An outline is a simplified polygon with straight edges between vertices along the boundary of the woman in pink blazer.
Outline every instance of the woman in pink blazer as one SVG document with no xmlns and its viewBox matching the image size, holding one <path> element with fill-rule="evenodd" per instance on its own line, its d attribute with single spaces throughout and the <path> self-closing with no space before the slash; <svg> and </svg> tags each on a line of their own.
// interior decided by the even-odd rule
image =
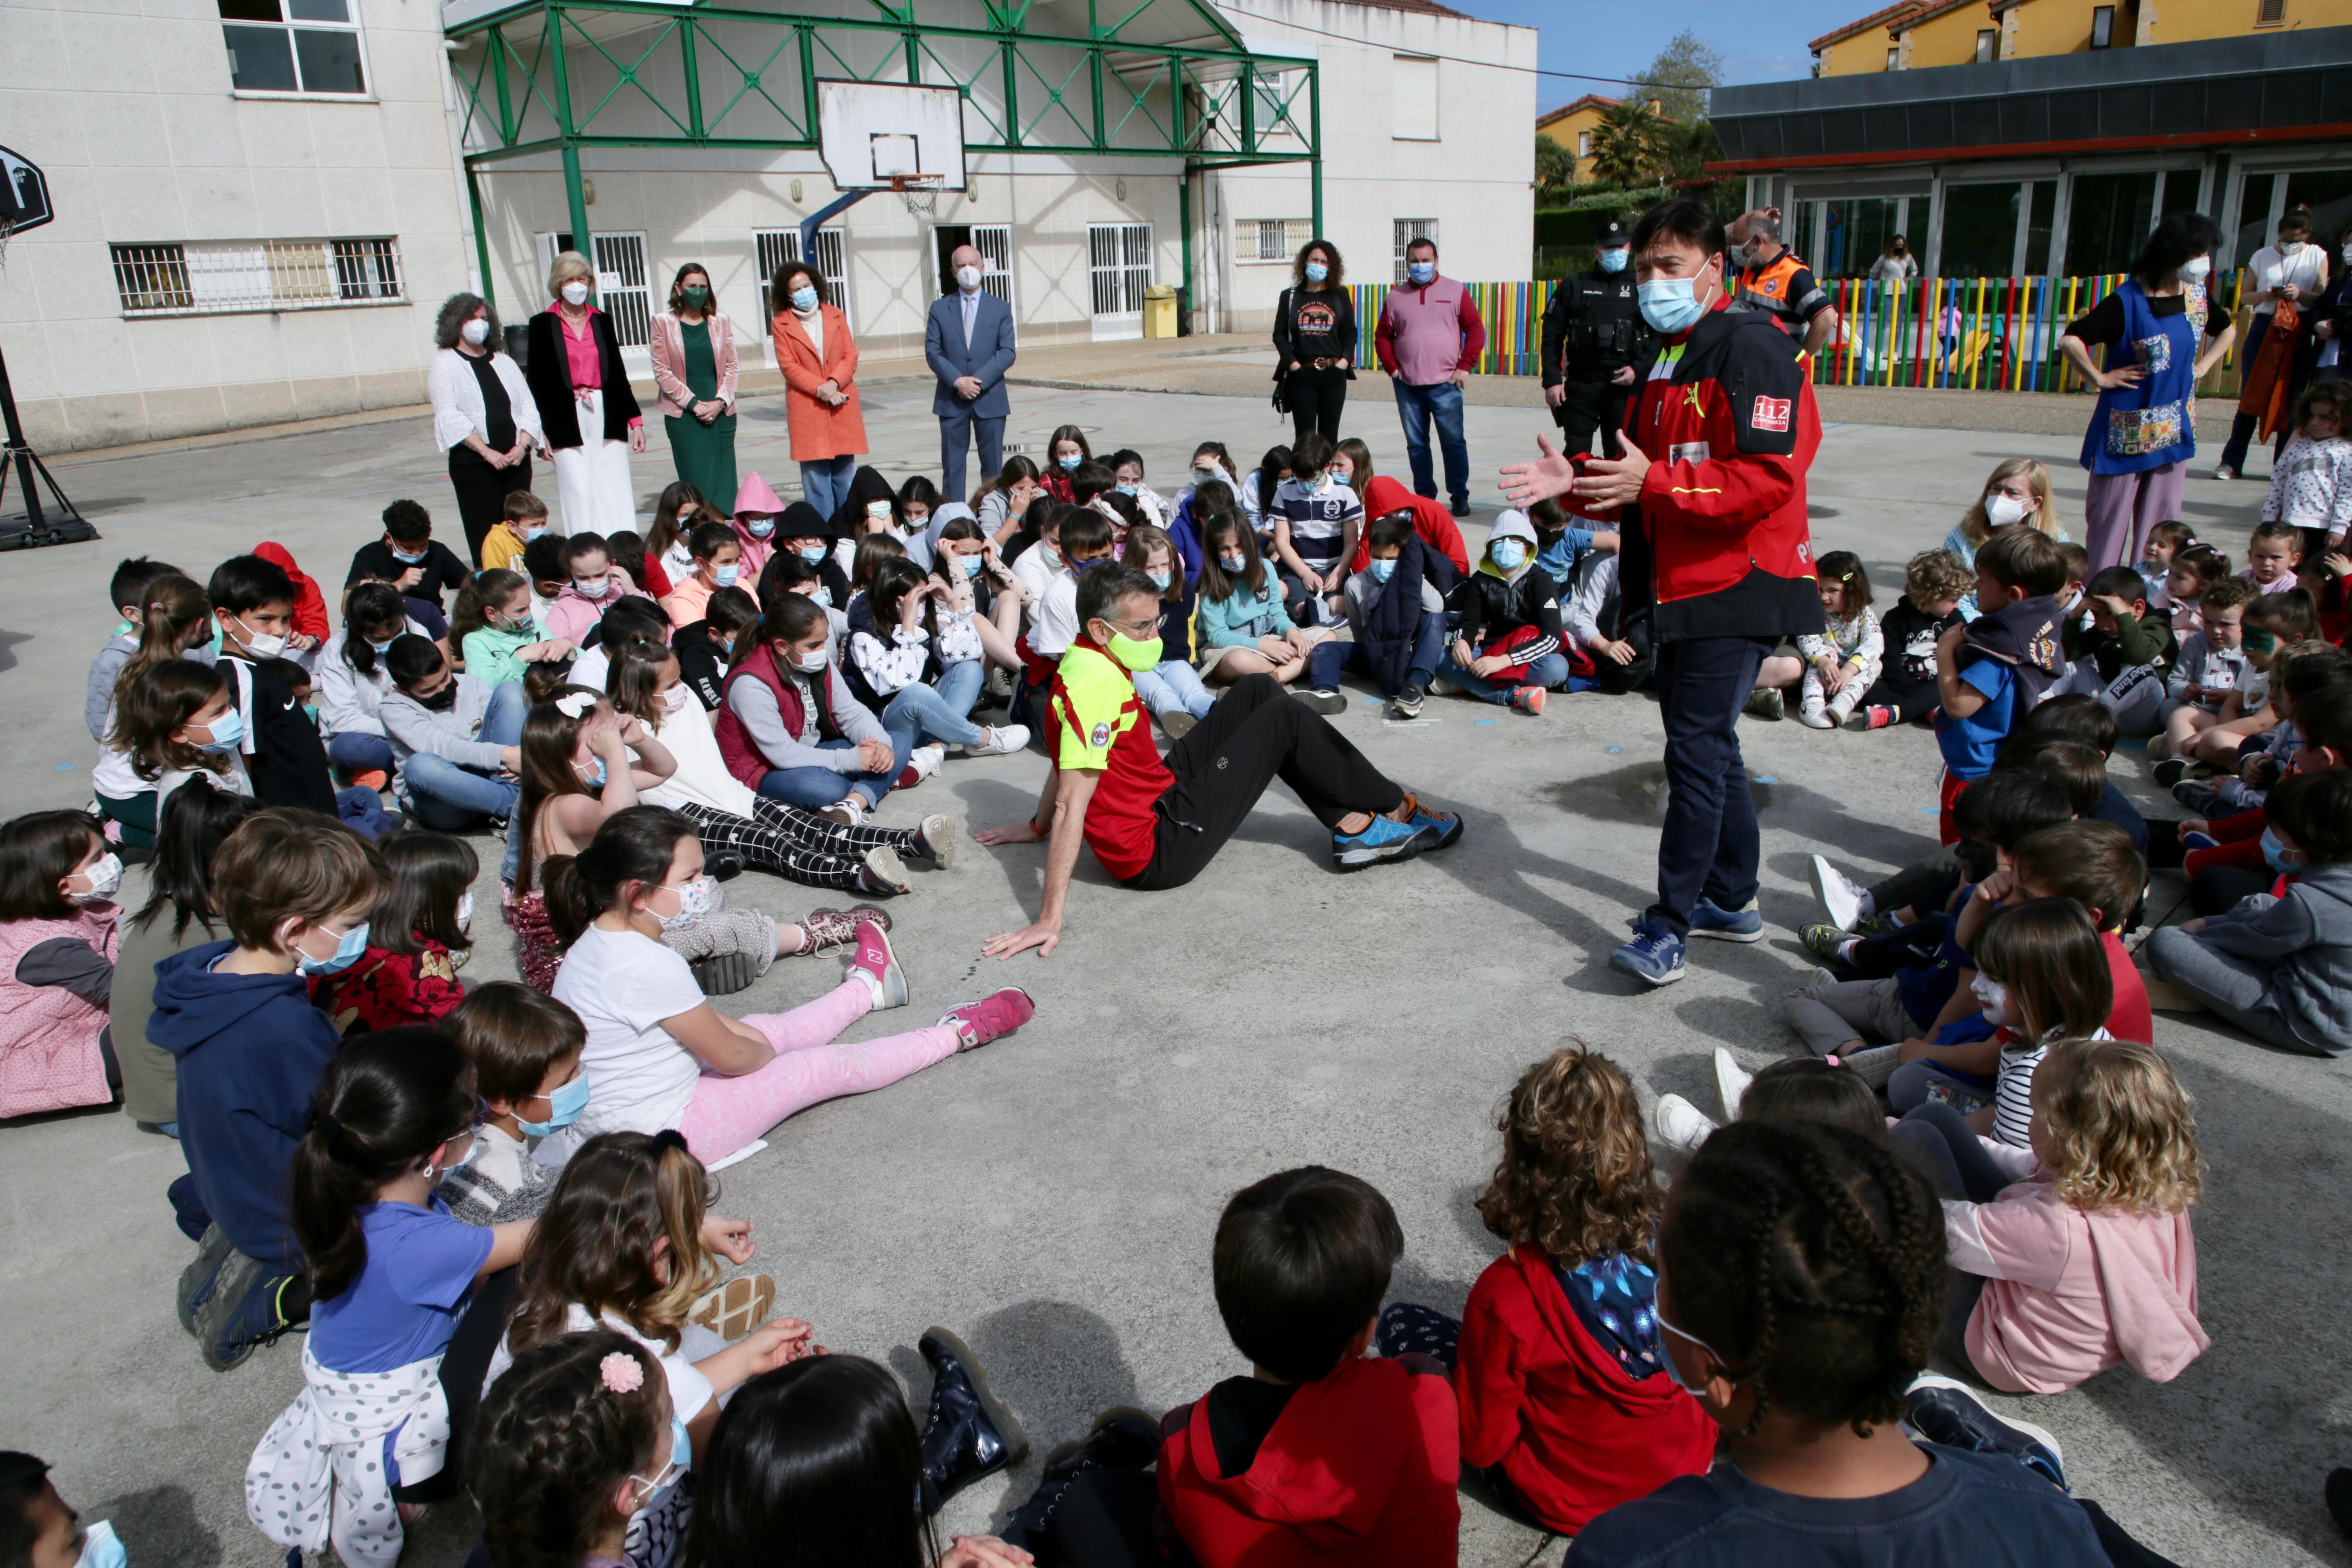
<svg viewBox="0 0 2352 1568">
<path fill-rule="evenodd" d="M 822 516 L 830 517 L 847 499 L 857 457 L 868 449 L 855 380 L 858 353 L 843 311 L 824 300 L 824 281 L 809 265 L 788 260 L 776 272 L 770 297 L 777 305 L 772 325 L 777 361 L 787 385 L 787 415 L 792 456 L 800 466 L 803 498 Z"/>
<path fill-rule="evenodd" d="M 699 264 L 688 263 L 677 272 L 669 296 L 669 309 L 653 317 L 649 346 L 658 400 L 677 475 L 719 510 L 730 509 L 737 486 L 734 446 L 739 366 L 730 320 L 716 309 L 708 273 Z"/>
</svg>

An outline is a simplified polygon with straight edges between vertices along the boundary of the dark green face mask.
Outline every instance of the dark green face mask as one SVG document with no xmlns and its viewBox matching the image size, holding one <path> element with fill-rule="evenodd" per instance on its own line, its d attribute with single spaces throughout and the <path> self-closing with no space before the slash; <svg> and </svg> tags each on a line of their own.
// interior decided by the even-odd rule
<svg viewBox="0 0 2352 1568">
<path fill-rule="evenodd" d="M 682 297 L 685 303 L 693 308 L 699 310 L 707 307 L 710 299 L 710 290 L 706 287 L 688 287 L 682 292 Z"/>
</svg>

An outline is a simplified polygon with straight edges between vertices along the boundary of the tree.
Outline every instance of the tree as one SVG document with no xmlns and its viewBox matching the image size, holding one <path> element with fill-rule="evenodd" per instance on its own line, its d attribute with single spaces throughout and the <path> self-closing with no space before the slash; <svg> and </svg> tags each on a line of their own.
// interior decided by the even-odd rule
<svg viewBox="0 0 2352 1568">
<path fill-rule="evenodd" d="M 1643 102 L 1625 101 L 1606 110 L 1593 133 L 1592 173 L 1599 182 L 1631 186 L 1660 176 L 1668 165 L 1664 138 L 1667 129 Z"/>
<path fill-rule="evenodd" d="M 1535 182 L 1539 190 L 1563 190 L 1574 185 L 1575 159 L 1567 148 L 1550 138 L 1538 133 L 1536 138 L 1535 159 Z"/>
<path fill-rule="evenodd" d="M 1630 88 L 1630 92 L 1659 101 L 1659 112 L 1665 118 L 1685 124 L 1705 117 L 1708 111 L 1708 89 L 1721 83 L 1724 57 L 1687 29 L 1675 37 L 1642 74 L 1643 82 L 1664 85 Z"/>
<path fill-rule="evenodd" d="M 1664 127 L 1666 161 L 1673 179 L 1687 181 L 1702 178 L 1704 163 L 1722 158 L 1721 143 L 1709 121 L 1704 118 Z"/>
</svg>

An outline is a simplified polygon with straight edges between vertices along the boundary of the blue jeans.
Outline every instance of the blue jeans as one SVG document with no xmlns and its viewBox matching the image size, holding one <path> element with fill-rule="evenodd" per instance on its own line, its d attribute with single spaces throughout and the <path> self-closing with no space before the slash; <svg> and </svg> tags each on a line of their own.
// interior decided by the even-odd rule
<svg viewBox="0 0 2352 1568">
<path fill-rule="evenodd" d="M 1428 422 L 1434 416 L 1444 464 L 1447 493 L 1455 505 L 1465 505 L 1468 497 L 1469 466 L 1464 426 L 1462 389 L 1447 382 L 1420 387 L 1391 379 L 1408 450 L 1416 494 L 1433 499 L 1438 495 L 1429 447 Z"/>
<path fill-rule="evenodd" d="M 383 735 L 355 731 L 333 736 L 327 744 L 330 760 L 338 768 L 348 773 L 378 771 L 390 774 L 394 768 L 394 758 L 389 742 Z"/>
<path fill-rule="evenodd" d="M 1308 688 L 1315 690 L 1335 690 L 1339 675 L 1345 672 L 1380 674 L 1360 643 L 1328 638 L 1310 649 Z M 1441 612 L 1423 612 L 1419 618 L 1406 679 L 1407 683 L 1426 691 L 1442 659 L 1444 649 L 1444 617 Z M 1393 697 L 1399 693 L 1384 689 L 1383 695 Z"/>
<path fill-rule="evenodd" d="M 1133 680 L 1139 698 L 1156 718 L 1180 710 L 1198 719 L 1206 717 L 1215 702 L 1192 665 L 1183 660 L 1165 660 L 1150 670 L 1134 672 Z"/>
<path fill-rule="evenodd" d="M 966 466 L 968 448 L 976 437 L 981 466 L 985 479 L 993 479 L 1001 469 L 1004 417 L 976 417 L 968 406 L 940 416 L 942 489 L 945 500 L 961 501 L 971 493 L 966 485 Z"/>
<path fill-rule="evenodd" d="M 983 728 L 971 722 L 968 717 L 984 685 L 983 663 L 975 659 L 947 664 L 935 687 L 919 682 L 903 689 L 891 699 L 880 717 L 886 730 L 895 736 L 904 731 L 917 738 L 968 746 L 979 745 L 985 739 Z"/>
<path fill-rule="evenodd" d="M 523 724 L 530 705 L 523 684 L 520 680 L 502 683 L 494 689 L 484 715 L 478 737 L 483 742 L 503 746 L 520 744 Z"/>
<path fill-rule="evenodd" d="M 1644 911 L 1642 922 L 1681 939 L 1687 935 L 1691 911 L 1702 895 L 1724 910 L 1738 910 L 1757 896 L 1759 830 L 1737 733 L 1737 720 L 1756 681 L 1759 667 L 1778 639 L 1732 637 L 1692 639 L 1661 645 L 1655 655 L 1655 682 L 1665 740 L 1664 765 L 1670 794 L 1660 838 L 1657 900 Z"/>
<path fill-rule="evenodd" d="M 863 798 L 869 808 L 877 805 L 894 785 L 915 743 L 911 731 L 893 730 L 887 733 L 893 748 L 893 762 L 887 773 L 843 772 L 823 767 L 808 766 L 768 771 L 757 789 L 761 795 L 809 809 L 821 809 L 836 805 L 853 791 Z M 846 739 L 821 742 L 819 749 L 830 751 L 856 749 Z"/>
<path fill-rule="evenodd" d="M 844 455 L 839 457 L 801 463 L 800 471 L 804 500 L 823 516 L 829 520 L 834 511 L 847 501 L 856 463 L 856 455 Z"/>
<path fill-rule="evenodd" d="M 1557 652 L 1540 656 L 1515 677 L 1507 672 L 1501 679 L 1482 677 L 1455 663 L 1449 655 L 1439 667 L 1436 675 L 1457 685 L 1466 694 L 1482 700 L 1507 706 L 1514 692 L 1521 687 L 1532 685 L 1553 690 L 1566 685 L 1570 676 L 1569 661 Z"/>
<path fill-rule="evenodd" d="M 404 797 L 416 819 L 429 828 L 452 831 L 472 826 L 485 817 L 510 816 L 520 794 L 520 784 L 484 774 L 430 752 L 411 754 L 401 769 L 406 786 Z"/>
</svg>

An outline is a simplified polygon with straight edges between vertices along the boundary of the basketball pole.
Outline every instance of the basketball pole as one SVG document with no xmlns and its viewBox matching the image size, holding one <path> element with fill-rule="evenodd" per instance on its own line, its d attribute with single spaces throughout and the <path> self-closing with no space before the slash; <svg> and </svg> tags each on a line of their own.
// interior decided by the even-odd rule
<svg viewBox="0 0 2352 1568">
<path fill-rule="evenodd" d="M 5 427 L 5 447 L 0 447 L 0 500 L 4 500 L 10 472 L 16 473 L 26 511 L 26 527 L 20 536 L 0 529 L 0 549 L 34 548 L 70 542 L 55 530 L 44 513 L 39 487 L 45 482 L 63 520 L 68 519 L 87 529 L 89 525 L 25 437 L 7 371 L 4 349 L 0 351 L 0 427 Z M 98 537 L 93 529 L 89 537 Z"/>
</svg>

